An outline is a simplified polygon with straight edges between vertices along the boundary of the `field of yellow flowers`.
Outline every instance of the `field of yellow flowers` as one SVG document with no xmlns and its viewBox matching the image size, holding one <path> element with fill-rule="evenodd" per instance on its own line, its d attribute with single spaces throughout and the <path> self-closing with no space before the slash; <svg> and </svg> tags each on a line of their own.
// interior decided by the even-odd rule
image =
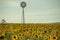
<svg viewBox="0 0 60 40">
<path fill-rule="evenodd" d="M 7 23 L 5 24 L 0 24 L 0 40 L 60 40 L 60 24 L 20 24 L 16 23 L 16 24 L 11 23 Z"/>
</svg>

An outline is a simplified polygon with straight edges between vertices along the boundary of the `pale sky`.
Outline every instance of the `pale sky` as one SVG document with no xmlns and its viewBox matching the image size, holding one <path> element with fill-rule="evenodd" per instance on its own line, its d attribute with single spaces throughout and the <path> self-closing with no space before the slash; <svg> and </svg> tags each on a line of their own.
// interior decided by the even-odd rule
<svg viewBox="0 0 60 40">
<path fill-rule="evenodd" d="M 0 0 L 0 23 L 2 19 L 5 19 L 7 23 L 22 23 L 22 7 L 20 5 L 21 2 L 24 1 L 28 4 L 27 5 L 25 8 L 25 23 L 47 23 L 56 22 L 60 22 L 60 0 Z"/>
</svg>

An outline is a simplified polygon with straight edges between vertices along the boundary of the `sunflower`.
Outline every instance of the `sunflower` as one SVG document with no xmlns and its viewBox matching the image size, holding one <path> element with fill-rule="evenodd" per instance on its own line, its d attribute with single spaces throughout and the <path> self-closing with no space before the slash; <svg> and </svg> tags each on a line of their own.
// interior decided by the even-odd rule
<svg viewBox="0 0 60 40">
<path fill-rule="evenodd" d="M 34 38 L 38 38 L 38 34 L 33 34 Z"/>
<path fill-rule="evenodd" d="M 5 36 L 3 34 L 2 36 L 1 34 L 0 39 L 1 40 L 3 39 L 4 40 Z"/>
<path fill-rule="evenodd" d="M 17 31 L 17 29 L 15 29 L 11 31 L 13 32 L 11 33 L 16 33 Z"/>
<path fill-rule="evenodd" d="M 5 39 L 5 33 L 3 32 L 0 36 L 0 40 Z"/>
<path fill-rule="evenodd" d="M 46 35 L 44 35 L 44 40 L 47 40 L 48 38 L 48 36 Z"/>
<path fill-rule="evenodd" d="M 2 29 L 0 29 L 0 34 L 4 33 L 3 34 L 6 32 Z"/>
<path fill-rule="evenodd" d="M 39 33 L 38 36 L 38 38 L 42 37 L 42 33 Z"/>
<path fill-rule="evenodd" d="M 49 35 L 48 38 L 48 40 L 53 40 L 53 36 L 51 35 Z"/>
<path fill-rule="evenodd" d="M 23 36 L 23 33 L 19 33 L 18 36 L 20 38 L 24 37 Z"/>
<path fill-rule="evenodd" d="M 30 34 L 27 30 L 24 34 L 28 36 Z"/>
<path fill-rule="evenodd" d="M 5 35 L 5 32 L 3 32 L 2 35 Z"/>
<path fill-rule="evenodd" d="M 57 38 L 54 34 L 53 39 L 56 40 L 57 40 Z"/>
<path fill-rule="evenodd" d="M 18 36 L 16 35 L 12 35 L 12 40 L 18 40 Z"/>
<path fill-rule="evenodd" d="M 1 36 L 2 32 L 0 29 L 0 34 Z"/>
</svg>

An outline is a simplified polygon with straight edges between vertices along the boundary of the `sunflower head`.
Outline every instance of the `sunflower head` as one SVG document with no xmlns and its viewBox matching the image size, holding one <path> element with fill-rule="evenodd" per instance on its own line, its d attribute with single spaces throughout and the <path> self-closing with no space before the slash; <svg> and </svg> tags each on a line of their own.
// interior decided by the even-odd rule
<svg viewBox="0 0 60 40">
<path fill-rule="evenodd" d="M 1 35 L 0 38 L 0 40 L 4 40 L 5 36 L 3 35 Z"/>
<path fill-rule="evenodd" d="M 38 38 L 41 38 L 43 36 L 42 33 L 39 33 L 38 36 Z"/>
<path fill-rule="evenodd" d="M 57 40 L 57 38 L 54 34 L 53 39 L 56 40 Z"/>
<path fill-rule="evenodd" d="M 12 40 L 18 40 L 18 36 L 16 35 L 12 35 Z"/>
<path fill-rule="evenodd" d="M 20 38 L 24 37 L 23 36 L 23 33 L 19 33 L 18 36 Z"/>
<path fill-rule="evenodd" d="M 38 34 L 34 34 L 34 36 L 33 34 L 34 38 L 38 38 Z"/>
<path fill-rule="evenodd" d="M 44 40 L 48 39 L 48 36 L 46 35 L 44 35 Z"/>
<path fill-rule="evenodd" d="M 48 40 L 53 40 L 53 36 L 51 35 L 49 35 L 48 38 Z"/>
</svg>

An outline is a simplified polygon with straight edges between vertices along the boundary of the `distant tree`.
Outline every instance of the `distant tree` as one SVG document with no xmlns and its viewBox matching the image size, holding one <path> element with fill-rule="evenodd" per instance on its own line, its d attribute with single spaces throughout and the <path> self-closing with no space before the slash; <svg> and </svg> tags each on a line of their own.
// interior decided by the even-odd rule
<svg viewBox="0 0 60 40">
<path fill-rule="evenodd" d="M 6 23 L 5 19 L 2 19 L 1 23 Z"/>
</svg>

